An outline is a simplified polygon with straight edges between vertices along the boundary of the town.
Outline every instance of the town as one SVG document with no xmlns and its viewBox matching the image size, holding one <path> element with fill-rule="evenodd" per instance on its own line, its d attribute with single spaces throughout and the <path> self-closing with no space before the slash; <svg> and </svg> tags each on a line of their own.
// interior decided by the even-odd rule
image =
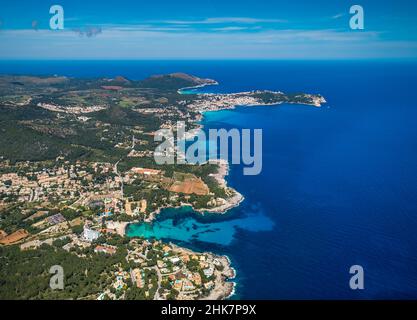
<svg viewBox="0 0 417 320">
<path fill-rule="evenodd" d="M 170 242 L 141 236 L 129 237 L 126 231 L 133 224 L 152 224 L 163 209 L 190 206 L 196 214 L 222 214 L 239 205 L 245 199 L 240 193 L 227 185 L 226 178 L 229 172 L 229 161 L 217 158 L 208 162 L 156 163 L 155 158 L 158 154 L 158 129 L 178 131 L 178 121 L 192 130 L 201 127 L 200 120 L 204 111 L 227 109 L 239 104 L 258 105 L 297 103 L 319 106 L 325 100 L 319 95 L 300 94 L 287 95 L 280 92 L 258 91 L 221 95 L 195 94 L 182 94 L 179 89 L 214 84 L 213 80 L 199 78 L 181 73 L 153 76 L 137 82 L 120 76 L 110 79 L 73 79 L 65 77 L 0 76 L 0 98 L 2 117 L 2 129 L 0 149 L 0 255 L 2 260 L 0 296 L 9 298 L 48 299 L 224 299 L 233 294 L 235 272 L 228 257 L 208 252 L 196 252 Z M 49 268 L 54 265 L 62 266 L 65 277 L 63 290 L 53 290 L 49 285 Z"/>
</svg>

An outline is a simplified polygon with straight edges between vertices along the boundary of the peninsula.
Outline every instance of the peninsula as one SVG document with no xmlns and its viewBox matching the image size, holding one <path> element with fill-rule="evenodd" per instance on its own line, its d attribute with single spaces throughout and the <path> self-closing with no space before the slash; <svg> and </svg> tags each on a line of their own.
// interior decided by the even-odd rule
<svg viewBox="0 0 417 320">
<path fill-rule="evenodd" d="M 319 107 L 326 101 L 321 95 L 303 93 L 287 94 L 277 91 L 254 91 L 229 94 L 216 94 L 184 93 L 185 89 L 218 84 L 215 80 L 200 78 L 182 73 L 153 76 L 142 80 L 131 80 L 121 76 L 113 78 L 79 79 L 64 77 L 0 76 L 0 256 L 4 262 L 0 268 L 0 299 L 224 299 L 233 293 L 235 272 L 228 258 L 207 252 L 200 253 L 169 243 L 147 239 L 126 237 L 125 228 L 129 223 L 152 222 L 162 208 L 188 206 L 199 212 L 224 213 L 244 200 L 240 193 L 227 185 L 228 163 L 223 160 L 211 161 L 202 165 L 190 164 L 157 165 L 152 157 L 157 144 L 154 140 L 154 133 L 162 128 L 175 130 L 176 121 L 183 121 L 190 127 L 196 127 L 204 112 L 233 108 L 238 105 L 278 105 L 283 103 L 304 104 Z M 54 291 L 49 286 L 49 267 L 58 262 L 68 271 L 66 282 L 71 290 Z"/>
</svg>

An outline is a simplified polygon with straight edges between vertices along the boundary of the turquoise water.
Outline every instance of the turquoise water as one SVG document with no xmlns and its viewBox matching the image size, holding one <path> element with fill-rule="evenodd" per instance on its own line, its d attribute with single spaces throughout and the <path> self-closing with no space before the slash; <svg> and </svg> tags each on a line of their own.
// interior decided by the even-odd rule
<svg viewBox="0 0 417 320">
<path fill-rule="evenodd" d="M 203 218 L 200 213 L 194 212 L 189 206 L 177 209 L 164 209 L 161 213 L 156 222 L 151 224 L 146 223 L 130 225 L 126 233 L 130 236 L 142 236 L 146 238 L 151 238 L 185 242 L 189 243 L 194 241 L 227 246 L 233 242 L 236 233 L 239 229 L 251 232 L 268 231 L 272 230 L 274 226 L 274 222 L 264 214 L 260 208 L 252 208 L 252 210 L 245 212 L 240 217 L 235 216 L 231 220 L 233 213 L 229 212 L 227 215 L 222 217 L 215 214 L 207 214 Z"/>
<path fill-rule="evenodd" d="M 259 176 L 243 176 L 242 165 L 234 165 L 228 178 L 229 184 L 245 196 L 245 201 L 237 208 L 221 217 L 211 215 L 204 218 L 189 212 L 185 214 L 180 210 L 162 214 L 152 227 L 139 226 L 129 229 L 129 234 L 151 236 L 176 242 L 196 250 L 228 254 L 237 272 L 236 298 L 293 299 L 407 299 L 417 297 L 417 186 L 417 95 L 413 87 L 417 80 L 417 65 L 396 63 L 356 63 L 352 62 L 316 63 L 243 62 L 231 64 L 204 74 L 221 81 L 219 86 L 205 87 L 203 91 L 232 92 L 260 89 L 282 90 L 286 92 L 322 93 L 328 102 L 323 108 L 292 105 L 283 105 L 275 107 L 239 107 L 233 110 L 206 113 L 203 122 L 206 128 L 263 128 L 263 170 Z M 365 290 L 351 290 L 349 286 L 349 267 L 356 264 L 363 266 L 365 273 Z"/>
<path fill-rule="evenodd" d="M 211 251 L 229 256 L 237 273 L 236 298 L 261 299 L 417 299 L 417 94 L 415 87 L 417 80 L 417 64 L 413 62 L 289 61 L 84 61 L 23 62 L 17 61 L 0 64 L 0 73 L 49 74 L 90 77 L 123 75 L 128 78 L 139 79 L 149 75 L 180 71 L 219 81 L 219 86 L 205 87 L 201 91 L 234 92 L 258 89 L 280 90 L 286 92 L 305 92 L 322 94 L 328 102 L 325 108 L 294 106 L 244 108 L 207 114 L 203 122 L 207 128 L 263 128 L 263 170 L 259 176 L 244 176 L 240 165 L 232 166 L 228 183 L 245 196 L 245 201 L 237 208 L 224 215 L 199 215 L 187 209 L 166 210 L 158 217 L 153 226 L 130 226 L 129 235 L 152 236 L 172 241 L 199 251 Z M 365 272 L 365 290 L 351 290 L 349 286 L 349 267 L 355 264 L 362 265 Z"/>
</svg>

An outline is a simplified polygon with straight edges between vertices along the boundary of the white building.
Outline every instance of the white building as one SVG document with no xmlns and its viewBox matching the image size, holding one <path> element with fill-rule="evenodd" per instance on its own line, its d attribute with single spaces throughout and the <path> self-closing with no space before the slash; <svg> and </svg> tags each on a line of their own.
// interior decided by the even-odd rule
<svg viewBox="0 0 417 320">
<path fill-rule="evenodd" d="M 93 230 L 88 228 L 89 227 L 84 226 L 83 234 L 83 238 L 88 241 L 91 242 L 99 238 L 101 232 Z"/>
</svg>

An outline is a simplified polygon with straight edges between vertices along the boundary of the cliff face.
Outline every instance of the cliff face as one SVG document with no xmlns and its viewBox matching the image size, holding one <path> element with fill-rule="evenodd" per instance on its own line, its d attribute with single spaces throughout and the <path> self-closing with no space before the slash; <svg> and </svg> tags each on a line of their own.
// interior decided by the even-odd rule
<svg viewBox="0 0 417 320">
<path fill-rule="evenodd" d="M 140 81 L 140 86 L 146 88 L 155 88 L 169 90 L 177 90 L 186 87 L 190 87 L 207 84 L 215 84 L 216 81 L 209 79 L 205 79 L 183 73 L 170 73 L 172 74 L 160 75 L 156 75 Z"/>
<path fill-rule="evenodd" d="M 189 81 L 191 85 L 199 85 L 203 84 L 216 83 L 216 81 L 211 79 L 207 79 L 201 78 L 191 75 L 189 75 L 185 73 L 173 73 L 166 75 L 166 76 L 178 79 L 182 79 L 186 81 Z"/>
</svg>

